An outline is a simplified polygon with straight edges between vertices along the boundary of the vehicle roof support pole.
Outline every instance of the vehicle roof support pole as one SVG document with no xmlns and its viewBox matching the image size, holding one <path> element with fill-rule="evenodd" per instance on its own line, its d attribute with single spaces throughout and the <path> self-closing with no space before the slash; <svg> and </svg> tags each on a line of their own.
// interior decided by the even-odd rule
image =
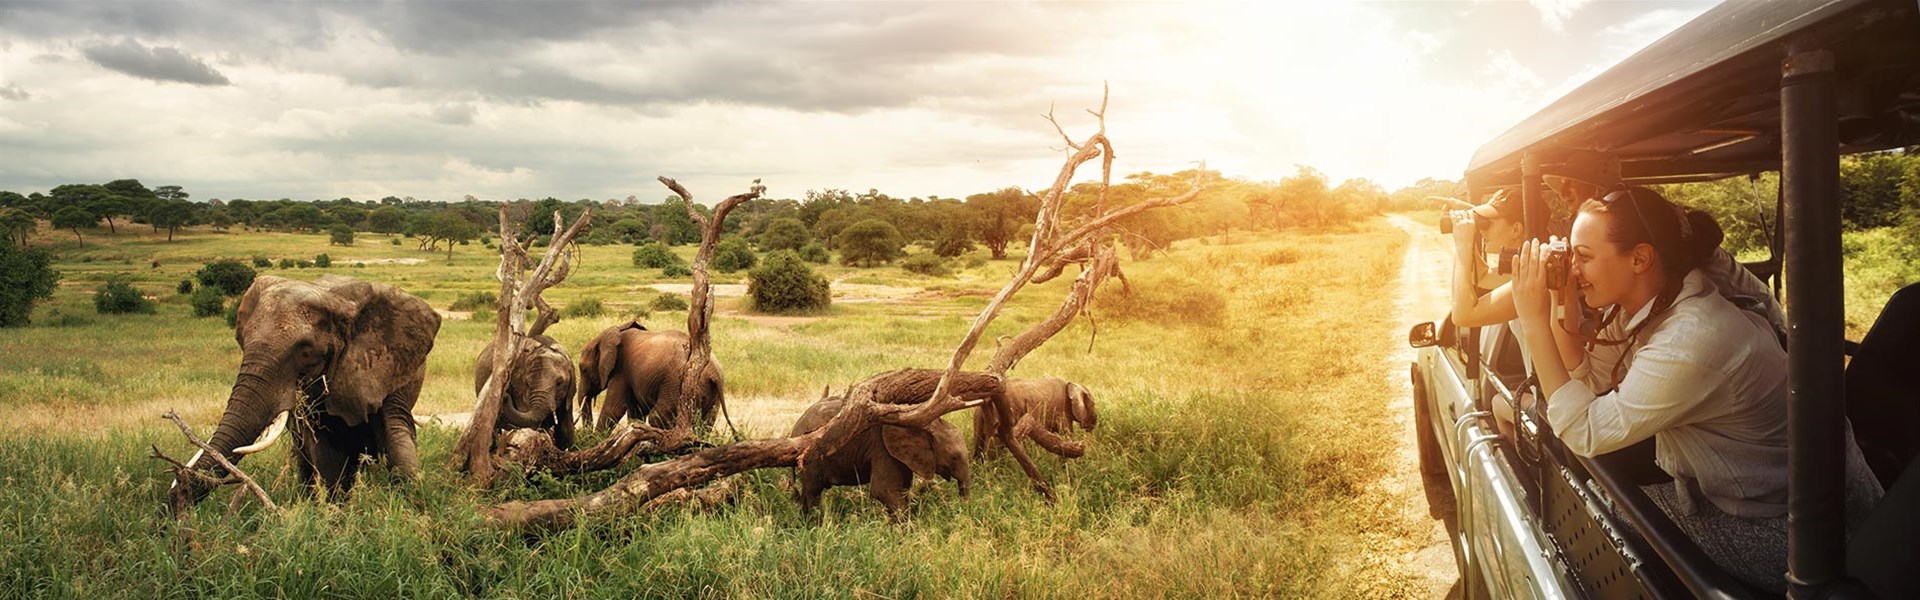
<svg viewBox="0 0 1920 600">
<path fill-rule="evenodd" d="M 1521 166 L 1521 195 L 1523 215 L 1524 238 L 1545 240 L 1548 236 L 1548 224 L 1550 213 L 1545 204 L 1545 187 L 1539 158 L 1535 152 L 1529 151 L 1522 155 Z"/>
<path fill-rule="evenodd" d="M 1785 262 L 1789 336 L 1789 434 L 1790 456 L 1789 505 L 1789 567 L 1790 597 L 1813 598 L 1844 576 L 1844 412 L 1842 256 L 1836 94 L 1833 53 L 1825 50 L 1796 52 L 1784 60 L 1780 102 L 1781 112 L 1786 245 Z"/>
</svg>

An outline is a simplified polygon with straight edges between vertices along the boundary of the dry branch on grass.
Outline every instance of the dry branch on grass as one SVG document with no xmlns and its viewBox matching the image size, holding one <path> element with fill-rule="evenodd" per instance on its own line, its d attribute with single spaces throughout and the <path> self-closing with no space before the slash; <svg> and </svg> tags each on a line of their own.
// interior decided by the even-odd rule
<svg viewBox="0 0 1920 600">
<path fill-rule="evenodd" d="M 228 473 L 226 477 L 217 477 L 194 470 L 187 464 L 172 458 L 161 452 L 157 446 L 151 446 L 151 458 L 169 462 L 178 482 L 185 484 L 212 488 L 228 484 L 238 484 L 255 497 L 271 512 L 279 513 L 280 509 L 255 480 L 194 434 L 190 426 L 172 409 L 161 416 L 172 421 L 192 444 Z M 184 516 L 188 512 L 182 507 L 174 507 L 175 516 Z"/>
<path fill-rule="evenodd" d="M 501 262 L 496 273 L 501 285 L 498 297 L 493 369 L 477 398 L 472 417 L 455 446 L 450 460 L 455 469 L 468 475 L 481 486 L 489 484 L 494 476 L 493 453 L 494 434 L 508 376 L 519 353 L 520 343 L 542 332 L 559 317 L 540 295 L 543 291 L 566 280 L 579 254 L 571 242 L 591 223 L 591 209 L 585 210 L 571 227 L 562 229 L 563 222 L 559 210 L 554 213 L 554 233 L 540 262 L 528 273 L 529 254 L 512 233 L 507 205 L 503 203 L 498 212 L 501 254 Z M 525 322 L 525 310 L 530 306 L 538 309 L 539 315 L 530 329 Z"/>
<path fill-rule="evenodd" d="M 1016 439 L 1015 423 L 1004 400 L 1003 377 L 1019 360 L 1054 336 L 1083 311 L 1104 279 L 1117 274 L 1117 256 L 1104 230 L 1115 221 L 1148 210 L 1187 203 L 1198 196 L 1202 182 L 1180 196 L 1145 201 L 1109 212 L 1105 207 L 1106 190 L 1111 180 L 1113 148 L 1105 133 L 1106 95 L 1099 111 L 1090 111 L 1099 121 L 1099 131 L 1081 143 L 1071 140 L 1050 113 L 1047 117 L 1073 150 L 1042 201 L 1029 247 L 1033 249 L 1017 274 L 995 296 L 967 331 L 945 370 L 907 369 L 885 372 L 857 384 L 846 393 L 844 409 L 824 426 L 802 436 L 737 442 L 642 466 L 604 490 L 578 498 L 505 503 L 484 511 L 498 525 L 527 532 L 574 526 L 579 518 L 596 518 L 642 510 L 670 494 L 694 494 L 687 489 L 753 469 L 793 466 L 805 472 L 867 428 L 885 425 L 924 428 L 944 414 L 984 405 L 1000 414 L 998 436 L 1020 464 L 1038 492 L 1051 499 L 1051 490 Z M 1059 310 L 1019 335 L 1003 339 L 984 373 L 959 370 L 985 330 L 1012 296 L 1033 279 L 1041 267 L 1062 262 L 1062 250 L 1085 246 L 1085 263 Z M 691 208 L 691 196 L 669 178 L 660 181 L 688 201 L 690 214 L 707 231 L 696 266 L 695 302 L 689 314 L 690 358 L 707 359 L 706 259 L 719 225 L 740 195 L 723 202 L 709 222 Z M 1094 217 L 1073 230 L 1058 232 L 1063 198 L 1079 165 L 1102 158 L 1102 188 Z M 614 437 L 630 436 L 634 448 L 660 438 L 673 443 L 691 411 L 678 407 L 674 430 L 648 432 L 628 426 Z M 1049 433 L 1021 431 L 1049 450 L 1064 456 L 1079 456 L 1085 446 Z M 580 453 L 549 453 L 536 449 L 525 454 L 559 465 L 588 458 Z M 690 374 L 705 364 L 689 361 Z M 692 398 L 690 389 L 680 397 Z"/>
</svg>

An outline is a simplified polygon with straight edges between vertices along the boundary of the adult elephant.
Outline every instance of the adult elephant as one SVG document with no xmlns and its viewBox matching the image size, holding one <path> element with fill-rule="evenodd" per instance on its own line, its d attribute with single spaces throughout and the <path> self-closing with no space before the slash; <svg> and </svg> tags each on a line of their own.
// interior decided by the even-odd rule
<svg viewBox="0 0 1920 600">
<path fill-rule="evenodd" d="M 916 475 L 927 478 L 938 476 L 957 482 L 959 496 L 967 497 L 970 487 L 970 465 L 963 439 L 957 429 L 943 420 L 936 419 L 925 429 L 884 425 L 869 427 L 806 469 L 795 468 L 800 484 L 796 494 L 803 511 L 810 514 L 817 508 L 821 493 L 829 487 L 867 484 L 870 497 L 884 505 L 891 520 L 898 522 L 905 518 L 906 498 Z M 789 435 L 801 436 L 827 425 L 845 407 L 844 397 L 823 397 L 800 416 Z"/>
<path fill-rule="evenodd" d="M 293 429 L 293 457 L 302 484 L 320 483 L 340 497 L 351 490 L 363 453 L 385 457 L 395 477 L 412 478 L 418 471 L 413 408 L 424 381 L 426 358 L 433 345 L 441 319 L 428 304 L 393 287 L 340 276 L 326 276 L 310 283 L 265 275 L 255 279 L 237 305 L 236 340 L 243 352 L 239 372 L 210 446 L 232 461 L 266 448 L 288 429 Z M 212 490 L 176 480 L 169 492 L 169 507 L 176 512 L 186 510 Z M 212 458 L 197 453 L 188 463 L 195 468 L 219 470 Z"/>
<path fill-rule="evenodd" d="M 1015 439 L 1032 436 L 1041 429 L 1057 435 L 1068 434 L 1075 423 L 1086 431 L 1093 431 L 1097 421 L 1094 399 L 1090 392 L 1082 386 L 1056 377 L 1037 379 L 1008 379 L 1005 384 L 1005 399 L 1015 426 Z M 998 426 L 998 414 L 988 406 L 974 411 L 973 455 L 977 457 L 988 447 Z"/>
<path fill-rule="evenodd" d="M 687 364 L 688 336 L 680 331 L 651 331 L 636 322 L 630 321 L 604 330 L 587 343 L 580 355 L 580 413 L 585 419 L 593 416 L 593 401 L 603 390 L 608 394 L 595 425 L 600 429 L 609 429 L 623 417 L 642 419 L 654 427 L 671 427 L 665 406 L 678 404 Z M 700 376 L 699 396 L 692 403 L 695 428 L 705 430 L 714 424 L 718 408 L 724 404 L 724 379 L 718 359 L 710 359 Z"/>
<path fill-rule="evenodd" d="M 555 340 L 545 334 L 521 341 L 519 356 L 509 374 L 497 422 L 497 429 L 530 428 L 547 430 L 552 436 L 556 446 L 563 450 L 572 448 L 575 426 L 572 406 L 576 384 L 573 361 Z M 495 348 L 491 342 L 477 357 L 475 372 L 475 394 L 479 393 L 492 373 Z"/>
</svg>

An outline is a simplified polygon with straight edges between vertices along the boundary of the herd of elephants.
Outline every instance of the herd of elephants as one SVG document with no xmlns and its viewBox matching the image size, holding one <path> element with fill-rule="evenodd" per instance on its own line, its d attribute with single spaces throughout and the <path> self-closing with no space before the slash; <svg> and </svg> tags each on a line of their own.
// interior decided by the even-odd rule
<svg viewBox="0 0 1920 600">
<path fill-rule="evenodd" d="M 227 404 L 208 445 L 232 461 L 267 448 L 291 428 L 292 457 L 301 485 L 323 485 L 336 500 L 351 490 L 363 455 L 384 459 L 395 477 L 408 480 L 420 471 L 413 408 L 425 381 L 426 363 L 442 319 L 425 301 L 389 285 L 332 275 L 309 282 L 270 276 L 259 276 L 238 302 L 235 336 L 243 355 Z M 688 336 L 682 331 L 653 331 L 631 321 L 603 329 L 580 350 L 577 364 L 554 339 L 540 334 L 522 345 L 508 379 L 496 426 L 501 429 L 532 428 L 548 431 L 562 450 L 574 445 L 577 400 L 580 424 L 608 430 L 625 417 L 664 427 L 658 407 L 677 406 L 688 359 Z M 937 419 L 926 429 L 874 426 L 826 457 L 822 468 L 809 470 L 799 483 L 799 502 L 808 512 L 817 507 L 820 493 L 831 486 L 861 485 L 897 519 L 904 514 L 906 494 L 915 475 L 955 480 L 963 497 L 970 484 L 969 459 L 987 450 L 994 412 L 976 410 L 971 452 L 954 426 Z M 1038 429 L 1062 435 L 1075 425 L 1090 431 L 1097 420 L 1092 395 L 1082 386 L 1056 378 L 1007 380 L 1006 396 L 1018 437 Z M 711 428 L 724 399 L 724 377 L 718 361 L 708 361 L 700 382 L 701 397 L 691 400 L 696 428 Z M 827 424 L 844 404 L 841 398 L 824 396 L 797 420 L 791 435 L 802 435 Z M 213 490 L 208 485 L 176 479 L 168 493 L 168 506 L 177 513 L 188 509 Z M 476 394 L 492 372 L 491 344 L 475 360 Z M 221 471 L 212 457 L 197 452 L 187 463 L 196 470 Z M 591 403 L 604 391 L 607 397 L 595 419 Z"/>
</svg>

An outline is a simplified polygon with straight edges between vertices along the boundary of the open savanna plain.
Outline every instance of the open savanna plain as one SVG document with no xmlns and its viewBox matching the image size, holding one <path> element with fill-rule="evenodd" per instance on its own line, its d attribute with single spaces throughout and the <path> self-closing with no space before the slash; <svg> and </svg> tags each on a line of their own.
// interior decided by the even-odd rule
<svg viewBox="0 0 1920 600">
<path fill-rule="evenodd" d="M 1383 483 L 1402 469 L 1404 366 L 1391 361 L 1407 326 L 1394 307 L 1407 234 L 1376 217 L 1341 231 L 1244 234 L 1181 242 L 1167 255 L 1123 263 L 1131 291 L 1111 280 L 1092 311 L 1013 369 L 1017 377 L 1059 376 L 1090 387 L 1102 413 L 1085 457 L 1066 461 L 1033 447 L 1036 461 L 1059 495 L 1055 504 L 1038 499 L 1005 452 L 976 463 L 973 497 L 961 499 L 950 482 L 919 483 L 907 523 L 894 526 L 860 488 L 832 490 L 817 521 L 802 515 L 784 483 L 788 470 L 754 471 L 735 502 L 713 511 L 675 509 L 597 521 L 569 530 L 531 538 L 492 528 L 476 509 L 499 501 L 581 494 L 605 486 L 630 468 L 573 479 L 514 477 L 490 490 L 471 489 L 446 466 L 458 430 L 440 421 L 472 408 L 472 363 L 494 326 L 446 311 L 419 404 L 423 476 L 395 483 L 375 464 L 347 502 L 328 503 L 296 485 L 283 443 L 242 463 L 288 511 L 275 516 L 251 501 L 229 515 L 230 488 L 214 494 L 181 523 L 159 514 L 170 475 L 147 455 L 150 444 L 183 458 L 191 449 L 160 413 L 175 408 L 205 436 L 218 418 L 241 356 L 220 317 L 195 318 L 175 286 L 210 259 L 332 257 L 331 269 L 261 269 L 261 273 L 309 280 L 331 272 L 395 285 L 444 310 L 462 293 L 496 289 L 497 255 L 477 243 L 434 254 L 364 233 L 353 247 L 327 246 L 323 235 L 191 230 L 173 242 L 140 231 L 89 235 L 84 248 L 43 231 L 36 245 L 55 244 L 62 285 L 25 328 L 0 330 L 0 597 L 255 597 L 1179 597 L 1212 596 L 1397 597 L 1430 595 L 1436 583 L 1409 561 L 1431 527 L 1417 491 Z M 982 262 L 942 278 L 883 268 L 818 267 L 835 283 L 831 310 L 792 318 L 754 315 L 737 296 L 720 297 L 712 334 L 714 353 L 726 368 L 730 414 L 746 436 L 779 436 L 826 385 L 838 390 L 883 370 L 942 366 L 978 311 L 1018 265 L 1014 259 Z M 631 246 L 586 246 L 574 275 L 547 295 L 557 306 L 599 299 L 607 314 L 567 319 L 549 331 L 574 353 L 595 333 L 650 304 L 669 280 L 631 265 Z M 989 331 L 972 367 L 983 365 L 996 337 L 1020 331 L 1057 307 L 1073 271 L 1023 291 Z M 90 291 L 115 274 L 129 278 L 161 304 L 154 315 L 95 315 Z M 684 329 L 686 313 L 654 311 L 639 320 L 655 329 Z M 946 417 L 970 432 L 969 412 Z M 739 275 L 716 274 L 716 284 L 738 284 Z"/>
</svg>

